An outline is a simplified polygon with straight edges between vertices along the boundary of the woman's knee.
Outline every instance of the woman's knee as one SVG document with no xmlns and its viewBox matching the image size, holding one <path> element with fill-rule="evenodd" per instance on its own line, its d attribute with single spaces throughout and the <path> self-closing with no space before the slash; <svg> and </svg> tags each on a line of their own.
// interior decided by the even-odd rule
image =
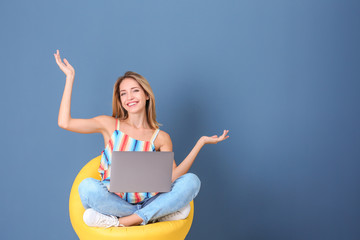
<svg viewBox="0 0 360 240">
<path fill-rule="evenodd" d="M 87 195 L 92 192 L 95 192 L 96 190 L 97 180 L 93 178 L 85 178 L 79 185 L 78 190 L 80 197 L 86 196 Z"/>
<path fill-rule="evenodd" d="M 198 176 L 193 173 L 185 173 L 187 174 L 183 175 L 184 179 L 186 182 L 187 187 L 191 188 L 192 192 L 194 192 L 195 196 L 197 195 L 199 191 L 201 186 L 201 182 Z"/>
</svg>

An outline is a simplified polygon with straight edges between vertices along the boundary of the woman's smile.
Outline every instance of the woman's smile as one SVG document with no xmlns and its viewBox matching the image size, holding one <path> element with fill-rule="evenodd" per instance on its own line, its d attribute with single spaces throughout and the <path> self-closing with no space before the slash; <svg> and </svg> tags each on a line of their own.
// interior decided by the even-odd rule
<svg viewBox="0 0 360 240">
<path fill-rule="evenodd" d="M 133 106 L 137 105 L 138 101 L 134 101 L 127 103 L 127 106 L 130 107 L 135 107 Z"/>
</svg>

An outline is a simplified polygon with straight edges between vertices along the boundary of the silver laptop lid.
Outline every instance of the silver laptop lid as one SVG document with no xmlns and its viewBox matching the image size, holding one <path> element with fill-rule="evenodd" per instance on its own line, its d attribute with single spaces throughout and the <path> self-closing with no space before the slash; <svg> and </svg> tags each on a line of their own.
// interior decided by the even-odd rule
<svg viewBox="0 0 360 240">
<path fill-rule="evenodd" d="M 112 160 L 110 174 L 110 192 L 169 192 L 171 188 L 172 170 L 174 156 L 174 152 L 145 152 L 123 151 L 113 151 L 112 156 Z"/>
</svg>

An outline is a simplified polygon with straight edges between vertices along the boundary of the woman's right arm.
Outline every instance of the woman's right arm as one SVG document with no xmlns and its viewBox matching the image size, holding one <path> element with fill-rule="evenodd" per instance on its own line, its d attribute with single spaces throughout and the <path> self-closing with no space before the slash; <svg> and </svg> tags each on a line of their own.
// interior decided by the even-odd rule
<svg viewBox="0 0 360 240">
<path fill-rule="evenodd" d="M 74 83 L 75 71 L 68 61 L 64 57 L 64 62 L 62 62 L 60 56 L 58 49 L 54 55 L 56 62 L 61 70 L 65 73 L 66 77 L 66 81 L 64 90 L 60 106 L 58 118 L 58 125 L 62 128 L 71 131 L 81 133 L 93 133 L 102 132 L 104 129 L 104 120 L 109 116 L 99 116 L 94 118 L 88 119 L 75 119 L 71 117 L 71 99 L 73 83 Z"/>
</svg>

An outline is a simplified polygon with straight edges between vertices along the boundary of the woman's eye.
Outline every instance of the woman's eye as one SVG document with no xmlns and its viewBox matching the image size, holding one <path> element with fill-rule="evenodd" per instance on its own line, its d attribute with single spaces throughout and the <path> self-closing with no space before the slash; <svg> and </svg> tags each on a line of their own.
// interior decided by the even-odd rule
<svg viewBox="0 0 360 240">
<path fill-rule="evenodd" d="M 139 90 L 137 89 L 135 89 L 134 92 L 139 92 Z"/>
<path fill-rule="evenodd" d="M 127 93 L 121 93 L 120 96 L 123 96 Z"/>
</svg>

